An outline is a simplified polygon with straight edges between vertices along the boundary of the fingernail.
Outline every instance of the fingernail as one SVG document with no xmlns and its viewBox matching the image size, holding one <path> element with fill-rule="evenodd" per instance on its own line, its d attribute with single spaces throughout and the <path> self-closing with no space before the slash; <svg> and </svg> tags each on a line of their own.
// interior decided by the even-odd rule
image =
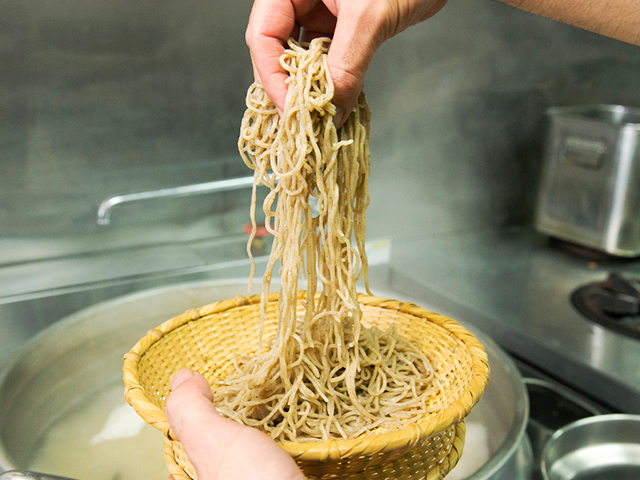
<svg viewBox="0 0 640 480">
<path fill-rule="evenodd" d="M 170 380 L 170 385 L 172 390 L 174 390 L 181 384 L 185 381 L 189 379 L 194 377 L 194 372 L 190 370 L 186 369 L 182 369 L 173 375 Z"/>
</svg>

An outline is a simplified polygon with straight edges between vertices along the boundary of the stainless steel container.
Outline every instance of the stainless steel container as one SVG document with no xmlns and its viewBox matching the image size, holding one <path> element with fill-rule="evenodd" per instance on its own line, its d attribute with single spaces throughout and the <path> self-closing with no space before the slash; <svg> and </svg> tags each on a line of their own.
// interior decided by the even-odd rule
<svg viewBox="0 0 640 480">
<path fill-rule="evenodd" d="M 543 169 L 536 210 L 535 229 L 550 236 L 618 256 L 633 257 L 640 255 L 640 110 L 617 105 L 594 105 L 594 106 L 550 108 L 547 112 L 550 119 L 549 132 L 546 143 Z"/>
<path fill-rule="evenodd" d="M 612 414 L 596 416 L 577 421 L 559 430 L 552 436 L 544 450 L 542 458 L 542 472 L 545 480 L 603 479 L 615 479 L 619 480 L 640 478 L 640 415 Z"/>
</svg>

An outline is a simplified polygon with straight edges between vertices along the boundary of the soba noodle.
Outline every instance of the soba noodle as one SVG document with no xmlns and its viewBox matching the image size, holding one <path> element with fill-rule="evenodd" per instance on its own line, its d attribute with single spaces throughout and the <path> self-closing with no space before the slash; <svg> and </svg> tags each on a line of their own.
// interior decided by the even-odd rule
<svg viewBox="0 0 640 480">
<path fill-rule="evenodd" d="M 361 325 L 362 312 L 357 299 L 356 282 L 368 273 L 364 248 L 365 212 L 368 202 L 369 151 L 368 146 L 370 113 L 363 95 L 343 128 L 336 130 L 334 123 L 333 87 L 326 62 L 328 39 L 316 39 L 306 46 L 291 41 L 280 62 L 290 75 L 285 109 L 281 117 L 258 81 L 249 88 L 238 148 L 247 165 L 255 171 L 252 217 L 255 231 L 255 187 L 261 183 L 271 189 L 264 203 L 267 230 L 273 235 L 273 245 L 264 280 L 261 310 L 264 319 L 272 272 L 279 260 L 281 285 L 278 303 L 278 326 L 276 335 L 253 357 L 237 359 L 226 380 L 214 389 L 215 403 L 220 413 L 247 425 L 258 427 L 278 441 L 304 441 L 355 437 L 364 433 L 393 429 L 422 417 L 427 410 L 427 399 L 432 393 L 433 367 L 418 343 L 399 336 L 393 324 L 385 333 L 376 327 L 366 328 Z M 302 309 L 297 304 L 298 277 L 301 272 L 307 278 L 307 295 Z"/>
</svg>

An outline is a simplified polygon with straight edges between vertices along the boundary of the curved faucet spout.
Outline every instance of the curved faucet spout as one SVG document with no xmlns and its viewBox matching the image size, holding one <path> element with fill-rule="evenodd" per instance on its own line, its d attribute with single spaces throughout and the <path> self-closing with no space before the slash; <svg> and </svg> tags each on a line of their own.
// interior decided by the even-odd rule
<svg viewBox="0 0 640 480">
<path fill-rule="evenodd" d="M 201 183 L 140 192 L 116 195 L 106 199 L 99 205 L 97 216 L 97 223 L 100 225 L 106 225 L 110 224 L 111 211 L 117 204 L 128 203 L 136 201 L 170 197 L 183 197 L 202 194 L 215 193 L 227 191 L 236 190 L 253 186 L 254 180 L 254 176 L 247 176 Z"/>
</svg>

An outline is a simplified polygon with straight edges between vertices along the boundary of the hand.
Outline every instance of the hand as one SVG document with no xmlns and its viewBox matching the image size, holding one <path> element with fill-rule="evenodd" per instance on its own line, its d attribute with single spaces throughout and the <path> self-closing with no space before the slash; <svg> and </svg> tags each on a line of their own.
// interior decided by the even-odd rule
<svg viewBox="0 0 640 480">
<path fill-rule="evenodd" d="M 213 405 L 211 389 L 204 377 L 189 370 L 181 370 L 174 375 L 171 380 L 172 391 L 166 402 L 166 414 L 173 431 L 183 446 L 196 471 L 198 480 L 244 480 L 249 479 L 274 480 L 305 480 L 304 475 L 290 456 L 264 433 L 220 416 Z"/>
<path fill-rule="evenodd" d="M 287 88 L 285 81 L 288 75 L 279 63 L 279 58 L 284 52 L 284 47 L 289 37 L 298 38 L 302 28 L 304 33 L 302 40 L 306 41 L 323 36 L 333 37 L 327 59 L 329 70 L 335 89 L 333 101 L 337 109 L 335 122 L 338 127 L 343 124 L 354 107 L 358 96 L 363 86 L 365 73 L 375 53 L 382 43 L 409 27 L 434 15 L 444 6 L 448 0 L 255 0 L 246 33 L 246 41 L 250 50 L 256 79 L 260 79 L 265 90 L 280 112 L 284 110 Z"/>
</svg>

